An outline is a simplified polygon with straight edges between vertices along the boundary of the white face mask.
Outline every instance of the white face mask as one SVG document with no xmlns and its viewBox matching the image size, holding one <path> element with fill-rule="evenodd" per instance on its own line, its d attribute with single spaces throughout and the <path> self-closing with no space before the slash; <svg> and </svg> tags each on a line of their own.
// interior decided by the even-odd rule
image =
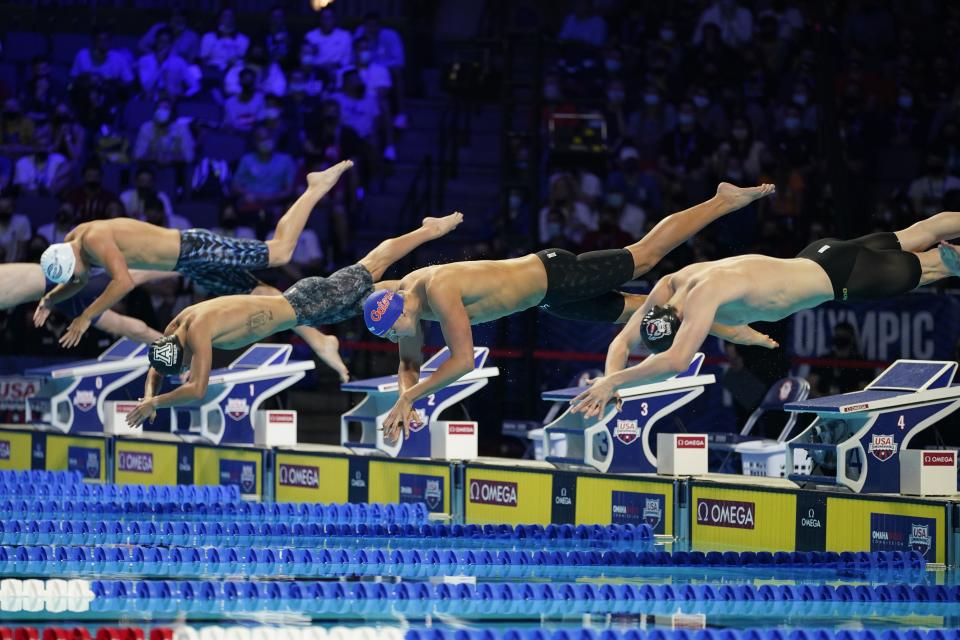
<svg viewBox="0 0 960 640">
<path fill-rule="evenodd" d="M 697 95 L 694 96 L 692 101 L 697 108 L 704 108 L 710 104 L 710 100 L 707 96 Z"/>
<path fill-rule="evenodd" d="M 675 34 L 674 30 L 665 28 L 660 30 L 660 36 L 662 40 L 666 42 L 670 42 L 674 40 Z"/>
<path fill-rule="evenodd" d="M 804 106 L 807 104 L 808 98 L 807 94 L 803 93 L 795 93 L 793 96 L 793 102 L 800 106 Z"/>
<path fill-rule="evenodd" d="M 796 117 L 787 117 L 784 121 L 784 125 L 787 129 L 792 131 L 798 129 L 800 125 L 800 120 Z"/>
<path fill-rule="evenodd" d="M 748 136 L 749 133 L 747 129 L 741 128 L 736 128 L 732 130 L 733 138 L 740 141 L 745 140 Z"/>
<path fill-rule="evenodd" d="M 678 122 L 683 125 L 688 125 L 694 123 L 694 118 L 693 114 L 687 113 L 679 113 L 678 116 Z"/>
<path fill-rule="evenodd" d="M 652 106 L 658 104 L 660 99 L 658 94 L 652 93 L 648 93 L 644 95 L 644 100 L 645 104 Z"/>
<path fill-rule="evenodd" d="M 913 97 L 908 94 L 903 94 L 898 97 L 898 104 L 901 108 L 908 109 L 912 107 L 913 101 Z"/>
<path fill-rule="evenodd" d="M 154 114 L 154 118 L 156 122 L 163 124 L 168 122 L 171 114 L 168 108 L 161 107 L 156 110 Z"/>
</svg>

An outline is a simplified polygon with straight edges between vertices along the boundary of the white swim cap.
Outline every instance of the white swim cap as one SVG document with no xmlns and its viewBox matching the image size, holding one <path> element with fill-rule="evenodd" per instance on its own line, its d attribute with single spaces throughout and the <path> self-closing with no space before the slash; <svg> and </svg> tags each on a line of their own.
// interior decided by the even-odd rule
<svg viewBox="0 0 960 640">
<path fill-rule="evenodd" d="M 41 267 L 46 278 L 55 283 L 60 284 L 68 282 L 74 274 L 76 263 L 76 257 L 70 244 L 66 243 L 57 243 L 51 245 L 43 252 L 40 262 Z"/>
</svg>

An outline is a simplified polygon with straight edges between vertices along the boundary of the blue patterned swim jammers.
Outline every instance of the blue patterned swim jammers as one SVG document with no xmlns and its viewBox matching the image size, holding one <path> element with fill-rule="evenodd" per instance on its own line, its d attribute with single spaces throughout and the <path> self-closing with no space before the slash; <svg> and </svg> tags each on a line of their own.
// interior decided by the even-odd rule
<svg viewBox="0 0 960 640">
<path fill-rule="evenodd" d="M 336 271 L 328 277 L 310 277 L 300 280 L 282 294 L 295 311 L 298 325 L 303 325 L 315 327 L 339 322 L 361 314 L 364 300 L 373 292 L 373 277 L 367 269 L 358 263 Z"/>
<path fill-rule="evenodd" d="M 204 229 L 189 229 L 181 232 L 179 259 L 174 270 L 189 278 L 215 296 L 239 294 L 248 294 L 260 284 L 260 280 L 249 271 L 266 269 L 269 264 L 269 249 L 264 241 L 232 238 L 218 235 Z"/>
</svg>

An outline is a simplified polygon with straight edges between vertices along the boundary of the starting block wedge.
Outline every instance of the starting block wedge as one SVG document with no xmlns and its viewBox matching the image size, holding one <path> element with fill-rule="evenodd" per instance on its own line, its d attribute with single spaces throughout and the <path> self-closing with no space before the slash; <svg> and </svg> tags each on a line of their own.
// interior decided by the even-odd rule
<svg viewBox="0 0 960 640">
<path fill-rule="evenodd" d="M 548 453 L 545 460 L 559 466 L 591 467 L 605 473 L 638 473 L 657 472 L 657 460 L 651 445 L 653 428 L 659 420 L 671 414 L 702 394 L 706 385 L 715 382 L 715 375 L 699 373 L 704 361 L 704 353 L 697 353 L 686 371 L 672 378 L 660 382 L 621 389 L 619 393 L 622 402 L 619 411 L 614 403 L 609 404 L 606 412 L 600 418 L 584 419 L 583 413 L 573 413 L 569 407 L 556 419 L 544 428 L 544 441 Z M 570 401 L 587 388 L 585 386 L 544 392 L 541 399 L 552 402 Z"/>
<path fill-rule="evenodd" d="M 211 371 L 206 394 L 202 400 L 192 405 L 172 411 L 171 420 L 171 431 L 175 432 L 179 430 L 178 413 L 184 410 L 189 413 L 189 421 L 185 431 L 213 444 L 259 444 L 255 435 L 255 425 L 256 417 L 262 403 L 302 379 L 307 371 L 316 368 L 313 361 L 289 361 L 293 347 L 288 344 L 257 343 L 251 346 L 227 367 Z"/>
<path fill-rule="evenodd" d="M 122 337 L 97 358 L 30 369 L 24 374 L 44 379 L 42 386 L 36 394 L 26 400 L 26 422 L 65 433 L 103 432 L 106 417 L 105 402 L 119 391 L 145 375 L 149 367 L 148 346 Z M 142 383 L 139 389 L 131 391 L 130 398 L 142 396 Z"/>
<path fill-rule="evenodd" d="M 914 436 L 960 408 L 960 385 L 951 384 L 958 366 L 956 362 L 936 361 L 896 360 L 862 391 L 823 397 L 785 405 L 786 411 L 815 413 L 818 417 L 809 427 L 788 443 L 786 469 L 792 469 L 794 457 L 805 452 L 812 462 L 811 474 L 792 473 L 788 479 L 798 482 L 842 485 L 857 493 L 901 493 L 901 455 Z"/>
<path fill-rule="evenodd" d="M 449 457 L 454 451 L 475 450 L 475 446 L 463 447 L 453 439 L 478 438 L 475 423 L 463 422 L 444 424 L 438 418 L 445 409 L 469 397 L 487 385 L 490 379 L 500 374 L 498 368 L 484 366 L 489 355 L 489 347 L 474 347 L 474 369 L 453 383 L 435 393 L 416 401 L 413 406 L 419 416 L 417 422 L 411 426 L 410 437 L 391 444 L 384 441 L 382 423 L 399 396 L 399 385 L 395 375 L 348 382 L 341 385 L 341 390 L 365 394 L 365 398 L 341 417 L 341 444 L 359 453 L 382 453 L 392 457 Z M 425 379 L 450 357 L 450 350 L 445 347 L 424 363 L 419 378 Z M 359 423 L 362 432 L 359 441 L 349 439 L 349 423 Z M 435 430 L 439 433 L 441 428 L 450 442 L 442 442 L 435 434 L 431 441 L 431 433 Z M 460 428 L 460 425 L 475 425 L 472 429 Z"/>
</svg>

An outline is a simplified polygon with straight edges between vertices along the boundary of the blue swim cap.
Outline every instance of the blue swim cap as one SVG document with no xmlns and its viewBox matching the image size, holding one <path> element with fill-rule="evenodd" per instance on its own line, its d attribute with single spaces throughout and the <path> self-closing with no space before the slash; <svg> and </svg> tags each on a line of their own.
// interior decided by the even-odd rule
<svg viewBox="0 0 960 640">
<path fill-rule="evenodd" d="M 404 306 L 404 298 L 400 293 L 388 290 L 381 290 L 370 295 L 364 302 L 364 318 L 368 330 L 375 335 L 382 336 L 386 334 L 395 323 L 402 313 Z"/>
</svg>

